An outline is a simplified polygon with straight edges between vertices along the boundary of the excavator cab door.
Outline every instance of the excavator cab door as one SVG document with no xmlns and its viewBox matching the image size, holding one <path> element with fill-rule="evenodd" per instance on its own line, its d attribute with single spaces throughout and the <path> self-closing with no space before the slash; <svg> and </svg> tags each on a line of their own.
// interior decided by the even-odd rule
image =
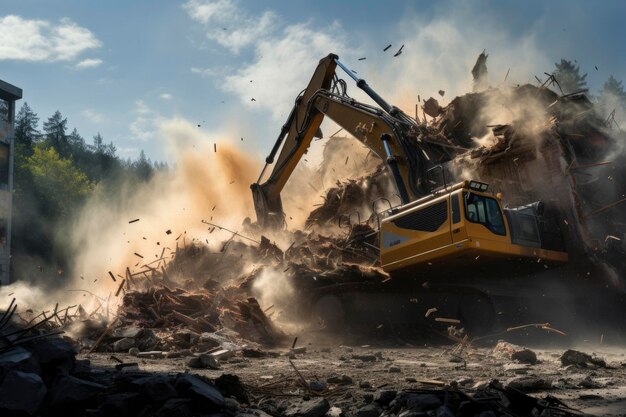
<svg viewBox="0 0 626 417">
<path fill-rule="evenodd" d="M 453 243 L 458 243 L 467 239 L 467 232 L 463 207 L 462 193 L 460 190 L 450 194 L 451 231 L 451 238 Z"/>
</svg>

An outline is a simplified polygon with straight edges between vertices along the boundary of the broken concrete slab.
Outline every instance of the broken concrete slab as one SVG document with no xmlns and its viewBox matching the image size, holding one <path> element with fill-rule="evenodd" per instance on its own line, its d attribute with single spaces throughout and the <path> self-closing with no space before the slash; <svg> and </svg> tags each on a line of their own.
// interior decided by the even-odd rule
<svg viewBox="0 0 626 417">
<path fill-rule="evenodd" d="M 24 413 L 30 415 L 35 414 L 39 408 L 47 393 L 47 389 L 43 381 L 40 376 L 34 373 L 29 373 L 13 370 L 5 374 L 2 382 L 0 385 L 0 410 L 9 413 Z"/>
<path fill-rule="evenodd" d="M 188 374 L 180 374 L 176 377 L 175 386 L 178 393 L 183 396 L 191 398 L 195 402 L 207 408 L 207 410 L 217 410 L 223 406 L 224 406 L 224 398 L 220 391 L 211 383 L 205 381 L 196 376 Z"/>
</svg>

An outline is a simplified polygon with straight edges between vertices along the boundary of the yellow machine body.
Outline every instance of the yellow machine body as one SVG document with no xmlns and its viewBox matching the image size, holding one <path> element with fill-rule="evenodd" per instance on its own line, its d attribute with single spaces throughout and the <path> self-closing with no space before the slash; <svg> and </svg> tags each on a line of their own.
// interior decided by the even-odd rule
<svg viewBox="0 0 626 417">
<path fill-rule="evenodd" d="M 380 239 L 380 258 L 383 269 L 388 272 L 410 269 L 423 264 L 428 265 L 445 263 L 446 265 L 491 262 L 495 259 L 507 259 L 532 258 L 547 264 L 568 262 L 568 254 L 564 251 L 543 249 L 539 241 L 522 244 L 513 243 L 511 227 L 502 207 L 500 198 L 488 192 L 470 188 L 470 182 L 466 181 L 390 211 L 389 216 L 381 220 Z M 529 222 L 521 225 L 520 234 L 532 232 L 533 224 Z"/>
</svg>

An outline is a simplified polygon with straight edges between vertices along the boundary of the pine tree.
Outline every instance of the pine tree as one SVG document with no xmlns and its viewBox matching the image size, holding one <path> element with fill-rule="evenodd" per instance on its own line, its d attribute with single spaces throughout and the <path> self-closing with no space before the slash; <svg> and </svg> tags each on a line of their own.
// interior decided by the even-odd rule
<svg viewBox="0 0 626 417">
<path fill-rule="evenodd" d="M 586 80 L 587 74 L 580 75 L 580 68 L 569 60 L 561 59 L 560 63 L 555 63 L 556 68 L 553 74 L 564 94 L 569 94 L 586 89 Z"/>
<path fill-rule="evenodd" d="M 626 103 L 626 93 L 624 90 L 623 83 L 615 78 L 611 75 L 605 83 L 600 91 L 600 97 L 611 96 L 617 98 L 624 106 Z"/>
<path fill-rule="evenodd" d="M 79 134 L 76 128 L 74 128 L 68 137 L 68 143 L 70 147 L 72 155 L 76 156 L 74 157 L 81 156 L 86 150 L 86 146 L 84 138 Z"/>
<path fill-rule="evenodd" d="M 104 140 L 99 131 L 93 138 L 93 143 L 92 148 L 94 153 L 99 154 L 104 153 Z"/>
<path fill-rule="evenodd" d="M 132 163 L 132 167 L 139 179 L 145 181 L 149 180 L 152 176 L 154 171 L 150 160 L 146 157 L 145 153 L 142 149 L 139 156 L 138 160 Z"/>
<path fill-rule="evenodd" d="M 16 154 L 19 156 L 23 155 L 23 156 L 27 157 L 31 155 L 33 151 L 33 146 L 40 138 L 41 134 L 37 129 L 39 121 L 39 118 L 35 112 L 29 106 L 26 101 L 20 109 L 16 117 L 15 122 L 14 138 L 16 147 Z"/>
<path fill-rule="evenodd" d="M 62 158 L 68 157 L 70 153 L 70 148 L 66 132 L 67 130 L 67 119 L 62 116 L 58 110 L 44 123 L 43 128 L 48 144 L 54 148 Z"/>
</svg>

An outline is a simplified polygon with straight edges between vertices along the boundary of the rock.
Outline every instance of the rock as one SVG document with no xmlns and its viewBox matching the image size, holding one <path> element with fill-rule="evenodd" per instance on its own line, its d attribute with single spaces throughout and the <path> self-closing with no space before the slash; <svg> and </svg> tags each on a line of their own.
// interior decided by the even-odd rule
<svg viewBox="0 0 626 417">
<path fill-rule="evenodd" d="M 336 406 L 332 406 L 325 415 L 325 417 L 342 417 L 343 415 L 344 414 L 342 409 Z"/>
<path fill-rule="evenodd" d="M 499 341 L 494 348 L 493 353 L 494 355 L 504 357 L 511 360 L 517 361 L 522 363 L 535 364 L 537 363 L 537 358 L 536 354 L 532 350 L 516 345 L 503 341 Z"/>
<path fill-rule="evenodd" d="M 387 406 L 396 397 L 397 391 L 395 390 L 381 390 L 377 391 L 373 399 L 374 402 L 379 404 L 383 406 Z"/>
<path fill-rule="evenodd" d="M 261 350 L 257 349 L 246 348 L 242 350 L 242 354 L 244 357 L 251 358 L 263 358 L 269 355 L 265 352 Z"/>
<path fill-rule="evenodd" d="M 140 352 L 139 348 L 133 347 L 129 349 L 128 353 L 133 356 L 138 356 L 138 355 Z"/>
<path fill-rule="evenodd" d="M 509 388 L 513 388 L 523 392 L 533 392 L 552 389 L 552 381 L 545 379 L 533 376 L 520 376 L 509 380 L 506 386 Z"/>
<path fill-rule="evenodd" d="M 405 381 L 411 383 L 416 383 L 417 381 L 417 379 L 413 377 L 407 377 L 406 376 Z"/>
<path fill-rule="evenodd" d="M 142 351 L 144 352 L 140 352 L 136 355 L 138 358 L 159 359 L 160 359 L 164 357 L 164 352 L 162 351 Z"/>
<path fill-rule="evenodd" d="M 365 389 L 371 388 L 371 383 L 368 381 L 362 381 L 359 383 L 359 387 Z"/>
<path fill-rule="evenodd" d="M 55 380 L 50 389 L 49 398 L 51 408 L 58 409 L 76 409 L 89 402 L 95 398 L 98 394 L 106 389 L 106 386 L 77 378 L 67 375 L 62 375 Z"/>
<path fill-rule="evenodd" d="M 229 410 L 234 411 L 236 411 L 240 409 L 241 407 L 238 401 L 233 398 L 230 398 L 226 397 L 225 399 L 225 403 L 224 407 Z"/>
<path fill-rule="evenodd" d="M 382 411 L 382 409 L 378 404 L 374 403 L 370 403 L 370 404 L 364 406 L 357 410 L 354 414 L 355 417 L 379 417 Z"/>
<path fill-rule="evenodd" d="M 410 410 L 420 412 L 434 410 L 442 405 L 441 401 L 436 395 L 432 394 L 424 394 L 408 393 L 404 402 L 404 406 Z"/>
<path fill-rule="evenodd" d="M 243 403 L 249 403 L 249 399 L 248 394 L 242 383 L 237 375 L 223 374 L 215 380 L 215 385 L 223 395 L 236 398 L 239 401 Z"/>
<path fill-rule="evenodd" d="M 364 395 L 363 393 L 363 401 L 367 404 L 373 402 L 374 398 L 374 394 L 369 393 L 365 393 Z"/>
<path fill-rule="evenodd" d="M 290 408 L 286 410 L 285 415 L 287 417 L 323 417 L 330 408 L 330 405 L 326 399 L 322 398 L 316 397 L 299 403 L 294 405 Z"/>
<path fill-rule="evenodd" d="M 190 399 L 181 399 L 177 398 L 168 400 L 163 406 L 154 413 L 154 417 L 170 417 L 174 416 L 179 417 L 193 417 L 192 407 L 192 403 Z"/>
<path fill-rule="evenodd" d="M 197 377 L 189 374 L 179 374 L 176 378 L 175 387 L 179 394 L 184 397 L 189 397 L 196 403 L 208 409 L 218 410 L 220 408 L 224 405 L 224 398 L 220 391 L 212 384 L 204 381 Z"/>
<path fill-rule="evenodd" d="M 148 397 L 152 400 L 158 402 L 164 402 L 169 399 L 177 396 L 178 394 L 176 390 L 170 382 L 170 378 L 157 375 L 134 379 L 131 384 L 139 388 L 140 392 Z"/>
<path fill-rule="evenodd" d="M 204 365 L 198 356 L 193 356 L 189 358 L 188 357 L 186 364 L 188 367 L 196 369 L 204 368 Z"/>
<path fill-rule="evenodd" d="M 0 410 L 7 412 L 26 413 L 32 416 L 38 410 L 47 392 L 47 388 L 40 376 L 34 373 L 28 373 L 12 370 L 5 375 L 0 388 Z"/>
<path fill-rule="evenodd" d="M 60 338 L 51 338 L 34 343 L 33 350 L 42 368 L 50 369 L 53 368 L 60 372 L 68 373 L 73 369 L 75 362 L 75 356 L 77 353 L 72 344 Z"/>
<path fill-rule="evenodd" d="M 456 381 L 458 385 L 462 386 L 469 385 L 474 383 L 474 380 L 470 377 L 466 377 L 456 380 Z"/>
<path fill-rule="evenodd" d="M 199 359 L 202 365 L 202 367 L 212 369 L 220 369 L 220 367 L 219 362 L 217 358 L 209 354 L 199 354 Z"/>
<path fill-rule="evenodd" d="M 448 406 L 444 405 L 442 406 L 441 406 L 435 410 L 435 416 L 438 417 L 456 417 L 456 415 Z"/>
<path fill-rule="evenodd" d="M 323 391 L 327 388 L 327 384 L 325 382 L 317 380 L 313 380 L 309 382 L 309 388 L 313 391 Z"/>
<path fill-rule="evenodd" d="M 604 387 L 605 385 L 597 381 L 592 379 L 590 376 L 586 376 L 578 385 L 583 388 L 589 389 L 593 389 L 600 388 Z"/>
<path fill-rule="evenodd" d="M 115 338 L 141 338 L 144 333 L 144 329 L 138 327 L 132 326 L 127 327 L 121 327 L 113 329 L 112 336 Z"/>
<path fill-rule="evenodd" d="M 120 339 L 113 343 L 113 348 L 114 352 L 121 352 L 126 351 L 135 346 L 135 339 L 133 338 L 127 338 L 129 337 Z"/>
<path fill-rule="evenodd" d="M 19 346 L 17 346 L 0 356 L 0 370 L 8 371 L 13 370 L 28 373 L 33 373 L 37 374 L 40 373 L 40 367 L 38 361 L 31 352 Z"/>
<path fill-rule="evenodd" d="M 119 417 L 126 416 L 135 416 L 145 405 L 140 393 L 129 393 L 125 392 L 123 393 L 119 393 L 107 395 L 105 401 L 100 405 L 99 410 L 103 415 L 114 415 Z"/>
<path fill-rule="evenodd" d="M 606 363 L 603 359 L 594 357 L 588 354 L 574 350 L 570 349 L 565 351 L 561 357 L 560 360 L 563 366 L 572 365 L 576 365 L 582 367 L 588 367 L 589 365 L 606 368 L 607 367 Z"/>
<path fill-rule="evenodd" d="M 352 359 L 360 360 L 364 362 L 375 362 L 377 359 L 378 358 L 374 355 L 364 355 L 354 354 L 350 357 L 352 357 Z"/>
<path fill-rule="evenodd" d="M 390 366 L 388 370 L 389 373 L 401 373 L 401 368 L 396 366 Z"/>
<path fill-rule="evenodd" d="M 271 415 L 266 412 L 262 410 L 256 409 L 243 409 L 238 412 L 235 416 L 236 417 L 272 417 Z"/>
<path fill-rule="evenodd" d="M 353 383 L 353 379 L 349 376 L 344 374 L 345 375 L 337 376 L 332 376 L 328 378 L 327 377 L 327 382 L 333 384 L 335 384 L 348 385 Z"/>
</svg>

